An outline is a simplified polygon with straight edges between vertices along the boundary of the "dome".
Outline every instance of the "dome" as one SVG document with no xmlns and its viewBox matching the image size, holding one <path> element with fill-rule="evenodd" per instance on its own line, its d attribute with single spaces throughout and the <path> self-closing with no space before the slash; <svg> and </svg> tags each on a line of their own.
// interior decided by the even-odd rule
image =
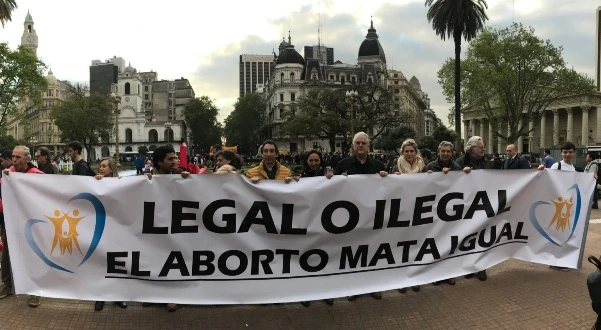
<svg viewBox="0 0 601 330">
<path fill-rule="evenodd" d="M 289 45 L 277 58 L 276 64 L 298 64 L 305 65 L 305 61 L 303 57 L 296 51 L 292 45 Z"/>
<path fill-rule="evenodd" d="M 374 56 L 380 56 L 385 62 L 385 56 L 384 51 L 378 39 L 378 35 L 376 34 L 376 30 L 373 26 L 373 20 L 369 29 L 365 39 L 360 46 L 359 51 L 359 57 Z"/>
<path fill-rule="evenodd" d="M 286 42 L 284 38 L 283 39 L 279 46 L 281 49 L 285 49 L 289 44 Z"/>
<path fill-rule="evenodd" d="M 136 69 L 134 68 L 130 65 L 128 65 L 124 70 L 124 72 L 129 73 L 136 73 Z"/>
<path fill-rule="evenodd" d="M 410 80 L 409 82 L 411 86 L 415 89 L 419 91 L 421 91 L 421 85 L 418 79 L 414 75 Z"/>
<path fill-rule="evenodd" d="M 52 70 L 50 69 L 46 77 L 49 86 L 51 86 L 58 85 L 58 81 L 56 77 L 53 74 Z"/>
</svg>

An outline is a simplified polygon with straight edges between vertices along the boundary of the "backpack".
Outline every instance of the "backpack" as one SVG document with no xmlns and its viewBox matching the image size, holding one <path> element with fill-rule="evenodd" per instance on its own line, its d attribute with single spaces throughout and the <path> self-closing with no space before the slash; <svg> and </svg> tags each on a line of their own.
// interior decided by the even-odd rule
<svg viewBox="0 0 601 330">
<path fill-rule="evenodd" d="M 83 162 L 86 166 L 86 176 L 96 176 L 96 174 L 91 168 L 90 164 L 84 160 L 82 158 L 81 162 Z"/>
<path fill-rule="evenodd" d="M 601 329 L 601 261 L 592 255 L 588 257 L 588 261 L 597 267 L 597 270 L 589 275 L 587 279 L 587 284 L 592 304 L 592 307 L 598 316 L 595 325 L 592 329 Z"/>
</svg>

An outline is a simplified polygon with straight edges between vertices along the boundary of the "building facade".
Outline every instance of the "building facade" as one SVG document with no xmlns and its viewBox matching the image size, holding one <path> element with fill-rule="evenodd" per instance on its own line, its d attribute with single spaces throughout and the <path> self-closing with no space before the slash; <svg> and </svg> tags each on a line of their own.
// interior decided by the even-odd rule
<svg viewBox="0 0 601 330">
<path fill-rule="evenodd" d="M 114 56 L 114 57 L 104 62 L 97 60 L 93 60 L 90 66 L 89 88 L 91 93 L 109 94 L 113 85 L 117 83 L 119 74 L 125 69 L 125 62 L 123 58 Z"/>
<path fill-rule="evenodd" d="M 333 47 L 331 51 L 332 58 L 328 59 L 328 48 L 319 48 L 315 53 L 315 46 L 305 47 L 305 57 L 301 56 L 295 49 L 289 36 L 287 43 L 284 39 L 279 47 L 279 53 L 275 59 L 275 69 L 268 83 L 261 89 L 268 104 L 267 117 L 274 133 L 278 131 L 278 127 L 284 123 L 286 117 L 286 113 L 291 111 L 299 97 L 309 89 L 321 85 L 325 85 L 331 88 L 351 89 L 355 86 L 363 84 L 377 84 L 385 88 L 390 88 L 394 94 L 395 104 L 393 111 L 397 112 L 406 111 L 411 112 L 415 117 L 414 123 L 419 136 L 424 136 L 424 112 L 429 106 L 429 100 L 427 94 L 422 92 L 417 81 L 417 88 L 405 79 L 401 72 L 387 69 L 385 53 L 372 22 L 365 38 L 360 45 L 356 64 L 346 64 L 333 59 Z M 316 139 L 296 138 L 290 138 L 273 135 L 280 149 L 284 153 L 302 152 L 311 149 L 320 149 L 326 152 L 345 152 L 342 135 L 335 143 L 335 147 L 331 148 L 328 140 L 321 138 Z M 321 49 L 322 56 L 312 56 L 319 53 Z"/>
<path fill-rule="evenodd" d="M 304 46 L 304 59 L 317 59 L 322 61 L 320 62 L 330 65 L 334 64 L 334 48 L 330 47 L 326 47 L 322 45 L 318 45 L 314 46 Z"/>
<path fill-rule="evenodd" d="M 274 70 L 274 55 L 260 55 L 242 54 L 239 58 L 239 98 L 249 93 L 254 93 L 257 89 L 257 85 L 262 85 L 266 84 Z"/>
</svg>

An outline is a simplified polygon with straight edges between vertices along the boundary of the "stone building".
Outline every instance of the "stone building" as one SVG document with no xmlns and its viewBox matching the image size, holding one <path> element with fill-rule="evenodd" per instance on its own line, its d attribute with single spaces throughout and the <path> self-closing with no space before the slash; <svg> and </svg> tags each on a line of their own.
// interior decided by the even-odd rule
<svg viewBox="0 0 601 330">
<path fill-rule="evenodd" d="M 273 128 L 272 132 L 277 132 L 278 126 L 284 122 L 287 112 L 291 110 L 297 99 L 309 89 L 319 85 L 326 85 L 330 87 L 351 90 L 354 86 L 364 84 L 378 84 L 385 88 L 391 88 L 395 96 L 395 111 L 407 110 L 415 114 L 416 131 L 423 136 L 424 112 L 429 106 L 429 100 L 427 94 L 423 93 L 416 78 L 417 84 L 412 84 L 406 80 L 400 71 L 388 70 L 386 64 L 386 57 L 384 51 L 372 22 L 367 34 L 359 47 L 357 64 L 348 64 L 337 61 L 329 65 L 327 56 L 313 56 L 305 58 L 295 50 L 289 35 L 287 43 L 284 39 L 279 47 L 279 54 L 275 56 L 275 69 L 268 83 L 257 89 L 264 94 L 268 104 L 267 115 L 269 122 Z M 282 153 L 293 152 L 300 152 L 310 149 L 320 149 L 326 152 L 342 152 L 342 136 L 335 142 L 335 148 L 331 150 L 329 143 L 326 139 L 285 138 L 274 136 Z M 317 48 L 317 53 L 325 53 Z"/>
</svg>

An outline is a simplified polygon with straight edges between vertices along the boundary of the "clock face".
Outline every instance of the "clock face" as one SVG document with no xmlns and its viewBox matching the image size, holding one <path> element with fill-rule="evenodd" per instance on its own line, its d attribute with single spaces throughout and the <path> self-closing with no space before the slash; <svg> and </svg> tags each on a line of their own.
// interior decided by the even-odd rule
<svg viewBox="0 0 601 330">
<path fill-rule="evenodd" d="M 36 40 L 35 39 L 33 35 L 29 35 L 27 38 L 28 42 L 32 43 Z"/>
<path fill-rule="evenodd" d="M 129 96 L 128 98 L 127 96 L 125 99 L 126 102 L 129 102 L 130 100 Z"/>
</svg>

